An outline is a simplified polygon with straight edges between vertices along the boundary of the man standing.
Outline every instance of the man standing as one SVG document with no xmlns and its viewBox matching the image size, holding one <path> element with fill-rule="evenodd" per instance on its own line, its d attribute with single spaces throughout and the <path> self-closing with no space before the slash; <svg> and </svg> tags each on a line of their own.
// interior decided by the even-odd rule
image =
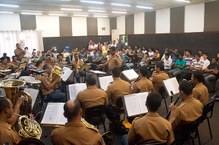
<svg viewBox="0 0 219 145">
<path fill-rule="evenodd" d="M 81 117 L 82 111 L 80 104 L 77 100 L 70 100 L 64 104 L 64 115 L 67 119 L 67 123 L 63 127 L 57 128 L 52 131 L 51 138 L 53 145 L 89 145 L 87 144 L 94 145 L 105 145 L 104 141 L 103 141 L 99 132 L 94 126 L 88 123 Z"/>
<path fill-rule="evenodd" d="M 21 61 L 22 57 L 24 57 L 25 53 L 25 51 L 21 48 L 19 43 L 16 44 L 16 49 L 14 51 L 16 58 L 17 56 L 18 61 Z"/>
</svg>

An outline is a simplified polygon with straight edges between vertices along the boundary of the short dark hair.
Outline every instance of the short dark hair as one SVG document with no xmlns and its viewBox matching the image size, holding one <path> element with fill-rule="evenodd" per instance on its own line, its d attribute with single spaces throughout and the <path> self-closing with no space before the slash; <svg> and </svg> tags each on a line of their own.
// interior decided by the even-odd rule
<svg viewBox="0 0 219 145">
<path fill-rule="evenodd" d="M 13 59 L 17 56 L 12 56 L 12 60 L 15 60 Z"/>
<path fill-rule="evenodd" d="M 86 77 L 86 83 L 89 85 L 95 85 L 96 84 L 97 78 L 95 74 L 88 74 Z"/>
<path fill-rule="evenodd" d="M 183 91 L 186 95 L 191 95 L 192 93 L 193 87 L 194 87 L 192 83 L 188 81 L 184 80 L 180 83 L 179 87 L 179 91 Z"/>
<path fill-rule="evenodd" d="M 40 67 L 38 66 L 44 62 L 41 60 L 39 60 L 37 61 L 35 66 L 38 67 Z"/>
<path fill-rule="evenodd" d="M 45 65 L 44 63 L 43 70 L 44 70 L 48 69 L 50 65 L 51 64 L 46 63 Z"/>
<path fill-rule="evenodd" d="M 202 72 L 200 71 L 194 71 L 192 74 L 194 78 L 198 80 L 198 82 L 204 82 L 204 76 Z"/>
<path fill-rule="evenodd" d="M 10 104 L 7 98 L 5 97 L 0 97 L 0 113 L 2 113 L 5 109 L 10 107 Z"/>
<path fill-rule="evenodd" d="M 148 75 L 148 70 L 147 66 L 141 66 L 139 72 L 140 70 L 141 75 L 145 77 L 146 76 Z"/>
<path fill-rule="evenodd" d="M 64 116 L 69 120 L 71 120 L 78 115 L 79 111 L 80 113 L 81 106 L 78 100 L 74 100 L 74 106 L 72 107 L 70 107 L 66 104 L 68 103 L 67 101 L 64 105 Z"/>
<path fill-rule="evenodd" d="M 111 51 L 116 51 L 116 47 L 113 46 L 111 47 L 110 48 Z"/>
<path fill-rule="evenodd" d="M 149 111 L 154 112 L 156 112 L 159 108 L 161 106 L 162 98 L 160 94 L 158 93 L 151 93 L 147 96 L 146 105 Z"/>
<path fill-rule="evenodd" d="M 164 55 L 169 57 L 171 55 L 168 53 L 164 53 L 166 54 Z"/>
<path fill-rule="evenodd" d="M 157 63 L 156 66 L 158 68 L 162 71 L 164 70 L 164 66 L 163 61 L 162 63 L 161 61 Z"/>
<path fill-rule="evenodd" d="M 197 55 L 195 56 L 201 57 L 201 54 L 198 53 L 194 55 Z"/>
<path fill-rule="evenodd" d="M 112 75 L 115 77 L 120 77 L 121 71 L 121 69 L 119 68 L 114 68 L 112 71 Z"/>
</svg>

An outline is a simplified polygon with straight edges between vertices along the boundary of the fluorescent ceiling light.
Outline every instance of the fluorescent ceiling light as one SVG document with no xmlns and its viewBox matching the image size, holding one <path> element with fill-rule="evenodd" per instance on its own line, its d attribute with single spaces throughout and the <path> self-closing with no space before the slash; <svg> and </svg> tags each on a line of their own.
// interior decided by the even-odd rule
<svg viewBox="0 0 219 145">
<path fill-rule="evenodd" d="M 79 1 L 83 3 L 98 4 L 104 4 L 104 2 L 98 1 L 92 1 L 84 0 Z"/>
<path fill-rule="evenodd" d="M 190 3 L 190 1 L 188 0 L 177 0 L 175 1 L 181 2 Z"/>
<path fill-rule="evenodd" d="M 137 8 L 146 9 L 153 9 L 153 7 L 145 6 L 136 6 Z"/>
<path fill-rule="evenodd" d="M 103 17 L 107 18 L 109 16 L 99 15 L 95 15 L 92 17 Z"/>
<path fill-rule="evenodd" d="M 67 16 L 67 14 L 63 14 L 53 13 L 49 13 L 50 16 Z"/>
<path fill-rule="evenodd" d="M 112 11 L 112 13 L 121 14 L 127 14 L 127 12 L 117 11 Z"/>
<path fill-rule="evenodd" d="M 42 13 L 29 12 L 21 12 L 22 15 L 42 15 Z"/>
<path fill-rule="evenodd" d="M 101 10 L 87 10 L 90 12 L 96 12 L 101 13 L 105 13 L 107 11 Z"/>
<path fill-rule="evenodd" d="M 88 15 L 84 14 L 75 14 L 72 16 L 79 17 L 88 17 Z"/>
<path fill-rule="evenodd" d="M 127 7 L 131 7 L 131 5 L 118 3 L 111 3 L 112 6 L 120 6 Z"/>
<path fill-rule="evenodd" d="M 82 11 L 82 9 L 70 8 L 61 8 L 61 10 L 66 11 Z"/>
<path fill-rule="evenodd" d="M 18 8 L 20 6 L 18 5 L 14 5 L 4 4 L 0 4 L 1 7 L 7 7 Z"/>
<path fill-rule="evenodd" d="M 1 14 L 13 14 L 15 12 L 4 11 L 0 11 Z"/>
</svg>

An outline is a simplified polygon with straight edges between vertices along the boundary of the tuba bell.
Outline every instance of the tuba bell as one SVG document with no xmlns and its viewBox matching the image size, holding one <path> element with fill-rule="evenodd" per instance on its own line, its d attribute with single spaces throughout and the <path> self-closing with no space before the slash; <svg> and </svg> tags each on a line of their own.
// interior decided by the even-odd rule
<svg viewBox="0 0 219 145">
<path fill-rule="evenodd" d="M 20 110 L 20 114 L 22 115 L 26 115 L 30 113 L 31 113 L 31 108 L 32 100 L 31 96 L 27 93 L 23 91 L 19 91 L 19 88 L 23 87 L 26 84 L 25 81 L 20 80 L 16 79 L 10 79 L 8 80 L 3 80 L 0 84 L 0 86 L 4 88 L 5 92 L 7 98 L 11 100 L 12 104 L 15 105 L 19 97 L 24 96 L 25 98 L 24 104 L 21 106 Z"/>
</svg>

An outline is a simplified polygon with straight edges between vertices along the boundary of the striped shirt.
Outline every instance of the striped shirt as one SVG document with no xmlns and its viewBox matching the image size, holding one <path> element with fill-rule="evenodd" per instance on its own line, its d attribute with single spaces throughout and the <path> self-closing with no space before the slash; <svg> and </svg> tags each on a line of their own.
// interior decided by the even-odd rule
<svg viewBox="0 0 219 145">
<path fill-rule="evenodd" d="M 204 63 L 204 62 L 200 60 L 198 61 L 195 59 L 193 59 L 192 62 L 192 67 L 197 68 L 202 68 Z"/>
<path fill-rule="evenodd" d="M 185 56 L 184 58 L 186 61 L 186 66 L 190 66 L 192 63 L 193 57 L 192 56 L 188 57 Z"/>
</svg>

